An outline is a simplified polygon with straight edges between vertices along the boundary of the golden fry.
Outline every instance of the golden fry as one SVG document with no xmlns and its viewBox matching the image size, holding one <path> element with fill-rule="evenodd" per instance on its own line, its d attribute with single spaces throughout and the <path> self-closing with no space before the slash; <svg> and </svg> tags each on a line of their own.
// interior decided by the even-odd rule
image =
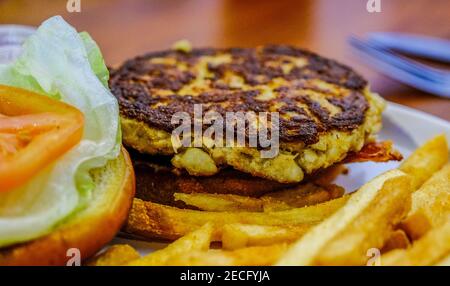
<svg viewBox="0 0 450 286">
<path fill-rule="evenodd" d="M 450 221 L 445 224 L 430 231 L 421 238 L 413 243 L 412 247 L 408 249 L 396 249 L 381 256 L 381 264 L 388 266 L 419 266 L 432 265 L 439 262 L 442 259 L 450 252 Z"/>
<path fill-rule="evenodd" d="M 294 242 L 310 228 L 310 226 L 287 227 L 257 225 L 235 224 L 224 225 L 222 232 L 222 247 L 225 249 L 230 250 L 242 248 L 250 246 L 261 246 L 282 243 L 287 243 Z"/>
<path fill-rule="evenodd" d="M 312 229 L 296 242 L 290 250 L 278 261 L 276 265 L 364 265 L 367 260 L 366 251 L 371 248 L 381 248 L 391 233 L 394 225 L 404 218 L 410 207 L 411 181 L 409 177 L 399 170 L 393 170 L 383 174 L 368 182 L 355 193 L 349 200 L 347 204 L 326 220 Z"/>
<path fill-rule="evenodd" d="M 450 252 L 445 258 L 441 260 L 436 264 L 434 265 L 439 266 L 450 266 Z"/>
<path fill-rule="evenodd" d="M 307 183 L 288 189 L 267 194 L 259 198 L 255 198 L 229 194 L 185 193 L 174 193 L 175 200 L 180 200 L 189 205 L 194 206 L 204 211 L 219 212 L 236 212 L 241 211 L 256 212 L 269 211 L 267 212 L 287 210 L 300 207 L 309 206 L 328 201 L 332 199 L 338 198 L 343 196 L 345 192 L 343 188 L 336 185 L 327 185 L 323 186 L 312 183 Z"/>
<path fill-rule="evenodd" d="M 229 211 L 230 212 L 242 211 L 257 212 L 263 212 L 263 207 L 261 199 L 251 197 L 228 194 L 220 194 L 198 193 L 175 193 L 174 196 L 175 200 L 180 200 L 184 202 L 189 205 L 197 207 L 201 210 L 215 212 Z"/>
<path fill-rule="evenodd" d="M 287 244 L 274 244 L 269 246 L 262 246 L 243 248 L 231 251 L 219 250 L 200 251 L 188 253 L 174 257 L 167 262 L 166 265 L 177 266 L 266 266 L 271 265 L 281 257 L 288 247 Z"/>
<path fill-rule="evenodd" d="M 411 243 L 408 237 L 404 231 L 400 229 L 396 229 L 398 230 L 393 231 L 389 237 L 385 244 L 381 250 L 382 254 L 392 250 L 397 249 L 404 249 L 408 248 L 411 244 Z"/>
<path fill-rule="evenodd" d="M 261 197 L 263 204 L 264 211 L 278 211 L 307 206 L 309 206 L 324 202 L 341 197 L 345 194 L 345 189 L 336 185 L 329 185 L 323 186 L 312 183 L 308 183 L 303 185 L 302 185 L 285 190 L 267 194 Z"/>
<path fill-rule="evenodd" d="M 183 256 L 193 251 L 204 251 L 209 249 L 210 244 L 213 231 L 213 225 L 209 223 L 194 231 L 181 238 L 169 245 L 165 248 L 154 252 L 148 255 L 138 259 L 129 262 L 127 265 L 132 266 L 160 266 L 167 265 L 167 261 L 169 261 L 174 257 Z"/>
<path fill-rule="evenodd" d="M 448 164 L 436 173 L 427 181 L 423 184 L 421 188 L 412 194 L 412 205 L 410 213 L 401 226 L 413 239 L 417 239 L 426 233 L 430 228 L 438 226 L 446 222 L 450 213 L 450 164 Z M 428 226 L 424 223 L 428 221 Z"/>
<path fill-rule="evenodd" d="M 419 211 L 412 214 L 411 214 L 403 221 L 399 224 L 399 228 L 400 228 L 405 231 L 405 233 L 409 236 L 411 240 L 416 240 L 425 235 L 428 231 L 432 229 L 431 223 L 427 216 L 421 212 Z"/>
<path fill-rule="evenodd" d="M 125 264 L 140 257 L 139 253 L 135 249 L 129 245 L 125 244 L 118 244 L 110 247 L 105 251 L 85 264 L 88 266 L 120 266 Z"/>
<path fill-rule="evenodd" d="M 435 173 L 444 166 L 448 160 L 449 155 L 448 150 L 448 146 L 445 135 L 440 135 L 428 141 L 423 145 L 414 151 L 401 165 L 399 169 L 404 172 L 413 177 L 413 188 L 417 189 Z"/>
<path fill-rule="evenodd" d="M 350 196 L 343 196 L 343 197 L 323 203 L 308 207 L 291 209 L 286 211 L 261 213 L 262 212 L 210 212 L 185 209 L 181 209 L 149 202 L 145 202 L 139 199 L 134 199 L 133 205 L 125 228 L 128 233 L 135 234 L 147 237 L 163 237 L 167 239 L 176 239 L 196 229 L 209 222 L 213 223 L 217 227 L 217 231 L 213 234 L 213 240 L 220 240 L 221 236 L 221 228 L 227 224 L 237 223 L 263 225 L 281 226 L 304 225 L 308 226 L 316 224 L 328 217 L 344 205 Z"/>
</svg>

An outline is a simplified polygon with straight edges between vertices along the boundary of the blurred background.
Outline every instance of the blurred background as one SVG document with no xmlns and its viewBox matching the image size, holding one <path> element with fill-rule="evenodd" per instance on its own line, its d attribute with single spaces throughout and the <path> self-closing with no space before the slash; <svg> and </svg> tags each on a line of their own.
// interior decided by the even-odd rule
<svg viewBox="0 0 450 286">
<path fill-rule="evenodd" d="M 158 0 L 80 0 L 81 12 L 69 13 L 66 8 L 67 0 L 0 0 L 0 24 L 21 24 L 37 26 L 44 20 L 54 15 L 61 15 L 80 31 L 85 30 L 91 34 L 101 48 L 108 65 L 116 65 L 126 59 L 146 52 L 169 48 L 176 40 L 187 39 L 195 46 L 228 47 L 232 46 L 249 47 L 268 43 L 281 44 L 290 44 L 306 48 L 335 59 L 353 67 L 368 79 L 373 89 L 389 100 L 422 110 L 450 121 L 450 100 L 423 92 L 407 86 L 376 72 L 362 61 L 349 46 L 347 40 L 350 35 L 363 36 L 368 32 L 380 31 L 416 33 L 450 40 L 450 0 L 381 0 L 381 13 L 369 13 L 366 8 L 367 0 Z"/>
</svg>

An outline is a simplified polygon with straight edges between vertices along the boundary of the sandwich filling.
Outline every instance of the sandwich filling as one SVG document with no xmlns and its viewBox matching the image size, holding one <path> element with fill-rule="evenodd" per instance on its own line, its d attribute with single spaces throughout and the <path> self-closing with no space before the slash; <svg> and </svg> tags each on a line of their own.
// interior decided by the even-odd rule
<svg viewBox="0 0 450 286">
<path fill-rule="evenodd" d="M 381 116 L 385 103 L 380 97 L 370 91 L 365 80 L 350 68 L 307 51 L 287 46 L 266 46 L 253 49 L 217 49 L 175 50 L 153 53 L 130 60 L 112 72 L 110 83 L 113 94 L 119 99 L 124 143 L 142 153 L 171 156 L 173 166 L 194 176 L 211 176 L 228 166 L 251 175 L 283 183 L 299 183 L 307 175 L 343 160 L 349 152 L 356 153 L 375 140 L 375 134 L 381 129 Z M 172 143 L 171 133 L 178 126 L 170 121 L 173 115 L 182 110 L 194 118 L 194 104 L 202 104 L 204 113 L 214 111 L 224 115 L 228 112 L 277 112 L 279 116 L 279 152 L 272 158 L 262 158 L 260 148 L 245 146 L 233 147 L 204 146 L 175 149 Z"/>
</svg>

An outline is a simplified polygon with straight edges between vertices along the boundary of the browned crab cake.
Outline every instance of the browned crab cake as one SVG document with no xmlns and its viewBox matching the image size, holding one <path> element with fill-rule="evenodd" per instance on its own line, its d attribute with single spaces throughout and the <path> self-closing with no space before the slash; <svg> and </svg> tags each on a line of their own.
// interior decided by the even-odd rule
<svg viewBox="0 0 450 286">
<path fill-rule="evenodd" d="M 381 113 L 385 104 L 379 96 L 369 91 L 366 81 L 349 67 L 307 51 L 289 46 L 263 46 L 252 49 L 177 49 L 152 53 L 129 60 L 111 73 L 110 87 L 120 103 L 124 144 L 144 153 L 172 156 L 172 163 L 176 168 L 185 169 L 190 175 L 203 176 L 216 174 L 223 166 L 230 166 L 245 173 L 283 183 L 294 183 L 302 181 L 305 175 L 330 166 L 343 160 L 348 152 L 357 152 L 374 137 L 381 127 Z M 175 153 L 171 140 L 171 132 L 178 126 L 171 124 L 172 115 L 179 111 L 187 112 L 193 117 L 193 104 L 203 104 L 203 114 L 212 109 L 223 115 L 228 111 L 278 112 L 280 116 L 279 136 L 280 150 L 274 158 L 262 158 L 258 148 L 248 147 L 220 147 L 184 148 Z"/>
</svg>

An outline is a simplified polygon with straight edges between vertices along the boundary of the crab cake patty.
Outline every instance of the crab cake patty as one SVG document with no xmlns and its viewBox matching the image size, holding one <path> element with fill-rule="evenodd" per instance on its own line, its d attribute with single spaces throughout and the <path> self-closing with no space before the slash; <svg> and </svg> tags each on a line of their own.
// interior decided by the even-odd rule
<svg viewBox="0 0 450 286">
<path fill-rule="evenodd" d="M 189 51 L 172 50 L 152 53 L 129 60 L 111 73 L 110 88 L 120 103 L 124 144 L 144 153 L 173 156 L 172 163 L 177 168 L 184 169 L 193 176 L 215 175 L 223 167 L 230 166 L 245 173 L 283 183 L 294 183 L 302 181 L 305 175 L 330 166 L 344 159 L 348 152 L 358 152 L 381 127 L 381 114 L 385 102 L 377 95 L 370 92 L 364 79 L 348 67 L 305 50 L 287 46 L 265 46 L 252 49 L 196 49 Z M 245 147 L 221 147 L 185 148 L 175 153 L 171 141 L 171 133 L 177 126 L 171 123 L 172 116 L 177 112 L 186 112 L 192 116 L 194 104 L 203 104 L 203 114 L 212 110 L 224 116 L 226 112 L 278 112 L 280 116 L 279 134 L 280 148 L 278 155 L 273 158 L 261 158 L 259 148 Z"/>
</svg>

